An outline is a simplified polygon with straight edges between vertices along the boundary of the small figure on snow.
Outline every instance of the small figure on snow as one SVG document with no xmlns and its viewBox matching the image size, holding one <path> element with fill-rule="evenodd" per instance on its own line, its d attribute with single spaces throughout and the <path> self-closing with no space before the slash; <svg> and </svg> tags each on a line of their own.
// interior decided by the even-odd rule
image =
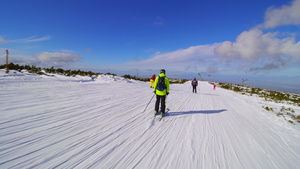
<svg viewBox="0 0 300 169">
<path fill-rule="evenodd" d="M 213 90 L 216 90 L 216 85 L 214 83 Z"/>
<path fill-rule="evenodd" d="M 155 80 L 155 74 L 151 77 L 150 81 L 151 83 L 150 88 L 152 88 Z"/>
<path fill-rule="evenodd" d="M 170 94 L 169 93 L 169 79 L 167 78 L 165 74 L 167 72 L 163 69 L 161 69 L 160 73 L 156 78 L 154 84 L 154 92 L 156 95 L 155 113 L 158 113 L 159 109 L 159 105 L 161 102 L 161 114 L 163 117 L 165 112 L 166 106 L 166 95 Z"/>
<path fill-rule="evenodd" d="M 191 83 L 191 84 L 193 88 L 193 93 L 197 93 L 197 89 L 196 89 L 198 85 L 198 83 L 195 77 L 194 79 Z"/>
</svg>

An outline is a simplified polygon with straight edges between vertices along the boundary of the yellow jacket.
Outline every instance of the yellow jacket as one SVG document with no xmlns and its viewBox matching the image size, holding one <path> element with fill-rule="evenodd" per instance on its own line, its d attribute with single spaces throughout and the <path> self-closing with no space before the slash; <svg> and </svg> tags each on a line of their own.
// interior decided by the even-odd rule
<svg viewBox="0 0 300 169">
<path fill-rule="evenodd" d="M 154 84 L 154 90 L 157 95 L 163 96 L 167 94 L 168 92 L 169 94 L 169 80 L 165 75 L 164 73 L 160 73 L 162 74 L 158 74 L 160 75 L 156 77 Z M 162 91 L 156 90 L 157 85 L 158 81 L 159 76 L 160 77 L 165 77 L 165 81 L 166 89 L 165 89 Z"/>
</svg>

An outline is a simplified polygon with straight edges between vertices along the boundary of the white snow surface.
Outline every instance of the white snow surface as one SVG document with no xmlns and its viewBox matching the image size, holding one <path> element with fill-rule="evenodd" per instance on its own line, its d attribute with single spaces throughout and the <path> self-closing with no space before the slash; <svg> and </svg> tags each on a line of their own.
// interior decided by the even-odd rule
<svg viewBox="0 0 300 169">
<path fill-rule="evenodd" d="M 267 102 L 257 97 L 246 96 L 230 91 L 218 88 L 214 90 L 208 82 L 199 82 L 198 94 L 193 94 L 190 82 L 183 84 L 170 84 L 170 93 L 167 99 L 167 107 L 171 109 L 161 121 L 154 117 L 154 111 L 155 97 L 151 100 L 154 90 L 149 87 L 150 83 L 124 79 L 125 78 L 102 75 L 93 80 L 89 77 L 68 77 L 57 75 L 49 76 L 15 72 L 5 75 L 4 70 L 0 70 L 0 168 L 108 168 L 143 168 L 200 169 L 295 169 L 300 167 L 300 124 L 292 124 L 272 112 L 264 110 L 262 106 L 275 106 L 275 103 Z M 299 108 L 294 108 L 299 114 Z M 145 108 L 151 99 L 149 106 Z"/>
</svg>

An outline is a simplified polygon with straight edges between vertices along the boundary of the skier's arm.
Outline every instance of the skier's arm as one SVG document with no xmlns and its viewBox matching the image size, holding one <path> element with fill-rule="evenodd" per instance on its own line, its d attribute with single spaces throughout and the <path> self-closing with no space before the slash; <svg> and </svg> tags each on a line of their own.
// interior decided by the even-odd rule
<svg viewBox="0 0 300 169">
<path fill-rule="evenodd" d="M 165 92 L 169 93 L 169 88 L 170 90 L 169 85 L 169 80 L 166 76 L 165 80 L 166 78 L 165 82 L 167 89 L 167 91 Z"/>
<path fill-rule="evenodd" d="M 153 84 L 154 91 L 156 91 L 156 87 L 158 82 L 158 77 L 159 77 L 158 75 L 155 79 L 154 86 Z"/>
</svg>

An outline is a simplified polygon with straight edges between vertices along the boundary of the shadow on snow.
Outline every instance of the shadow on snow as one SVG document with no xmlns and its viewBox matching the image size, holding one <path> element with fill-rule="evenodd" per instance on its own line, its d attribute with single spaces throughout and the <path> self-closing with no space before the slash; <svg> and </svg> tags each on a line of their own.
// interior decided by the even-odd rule
<svg viewBox="0 0 300 169">
<path fill-rule="evenodd" d="M 220 110 L 206 110 L 192 111 L 176 112 L 170 112 L 165 115 L 168 116 L 178 116 L 182 115 L 197 114 L 213 114 L 220 113 L 228 110 L 226 109 L 222 109 Z"/>
</svg>

